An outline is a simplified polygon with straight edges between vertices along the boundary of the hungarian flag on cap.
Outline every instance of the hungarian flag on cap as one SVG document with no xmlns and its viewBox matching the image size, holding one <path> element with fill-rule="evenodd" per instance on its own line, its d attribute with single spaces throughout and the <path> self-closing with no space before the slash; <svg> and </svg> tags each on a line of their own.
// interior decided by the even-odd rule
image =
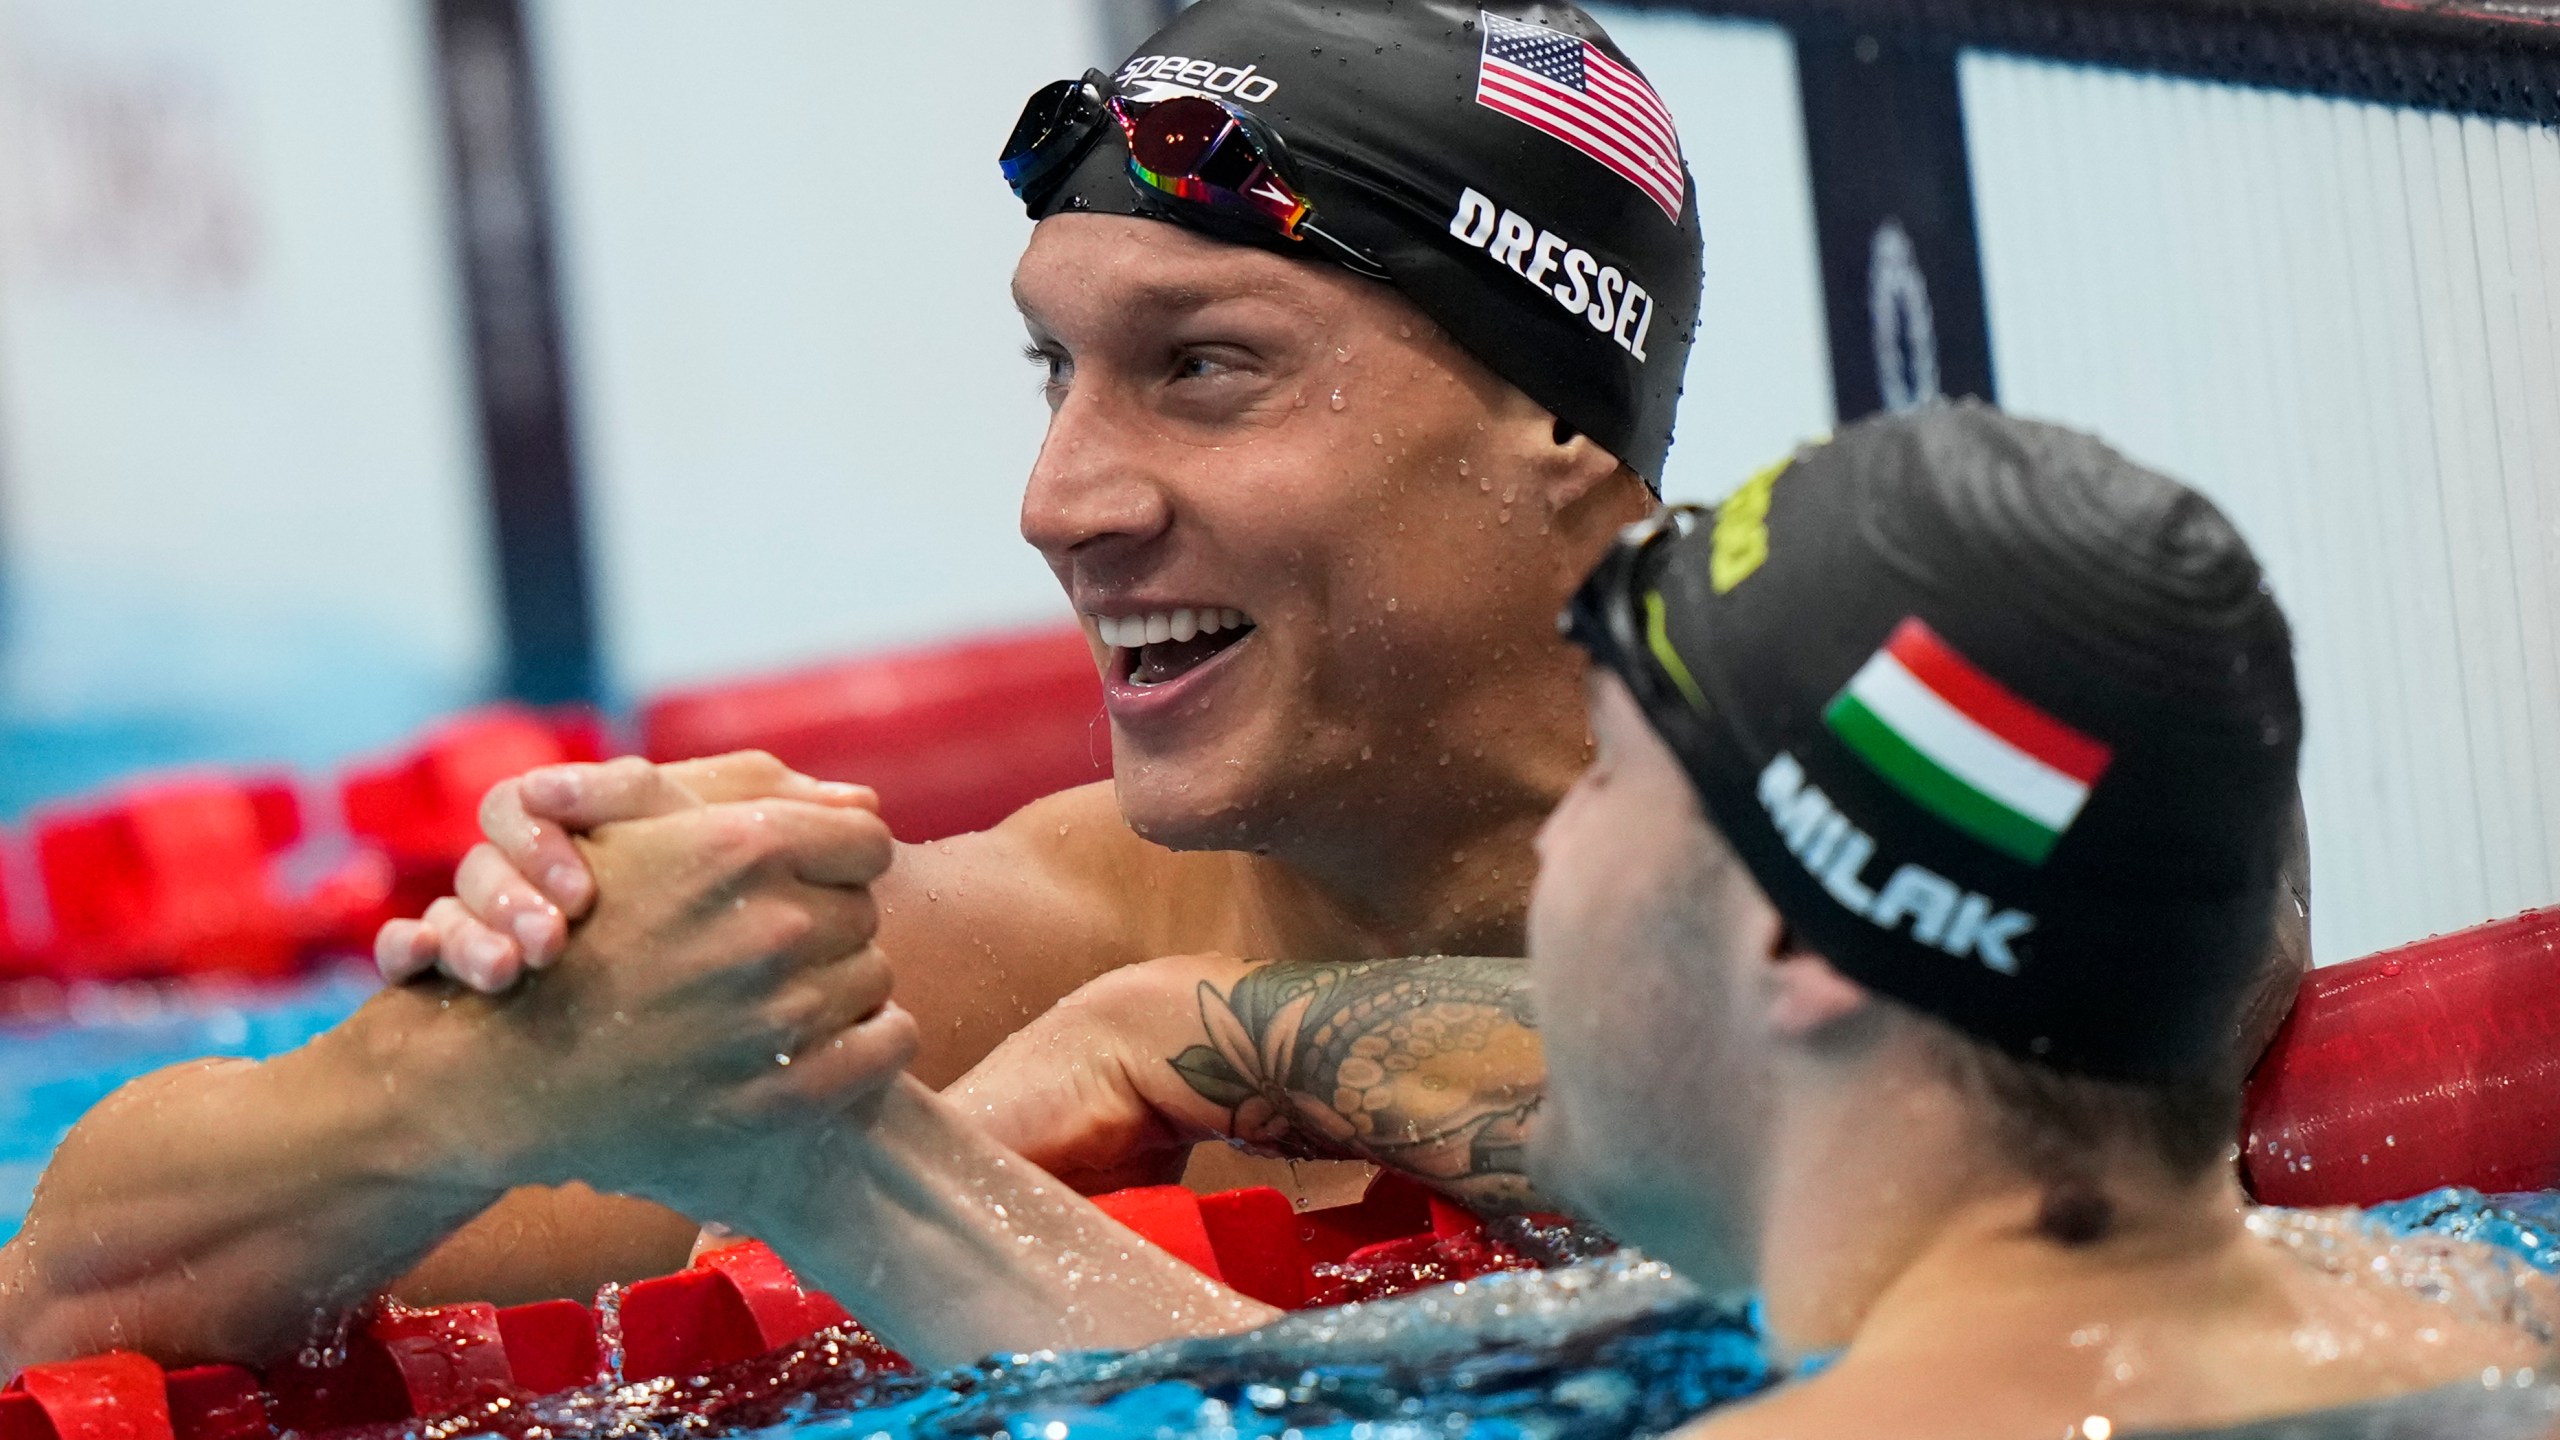
<svg viewBox="0 0 2560 1440">
<path fill-rule="evenodd" d="M 1960 831 L 2024 863 L 2040 866 L 2075 819 L 2112 759 L 2111 749 L 2025 701 L 1975 666 L 1917 618 L 1906 618 L 1825 710 L 1826 725 L 1867 765 L 1908 799 Z"/>
</svg>

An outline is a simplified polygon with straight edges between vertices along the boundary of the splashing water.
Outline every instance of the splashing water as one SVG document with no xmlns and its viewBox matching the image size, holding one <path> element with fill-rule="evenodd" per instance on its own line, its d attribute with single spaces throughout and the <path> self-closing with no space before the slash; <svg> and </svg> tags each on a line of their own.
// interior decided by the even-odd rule
<svg viewBox="0 0 2560 1440">
<path fill-rule="evenodd" d="M 855 1327 L 689 1381 L 608 1386 L 527 1402 L 500 1402 L 424 1426 L 384 1427 L 372 1440 L 496 1433 L 518 1440 L 628 1440 L 744 1431 L 793 1440 L 936 1440 L 962 1436 L 1036 1440 L 1463 1440 L 1608 1440 L 1665 1434 L 1706 1408 L 1753 1393 L 1771 1381 L 1755 1332 L 1740 1313 L 1707 1303 L 1663 1266 L 1626 1253 L 1543 1272 L 1510 1272 L 1372 1303 L 1294 1315 L 1246 1336 L 1172 1343 L 1130 1353 L 1008 1355 L 929 1376 L 903 1372 Z"/>
</svg>

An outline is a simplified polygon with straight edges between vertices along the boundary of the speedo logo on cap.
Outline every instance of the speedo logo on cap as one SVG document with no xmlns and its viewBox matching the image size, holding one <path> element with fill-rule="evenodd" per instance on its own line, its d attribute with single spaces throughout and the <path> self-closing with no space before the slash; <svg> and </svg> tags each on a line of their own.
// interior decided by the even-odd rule
<svg viewBox="0 0 2560 1440">
<path fill-rule="evenodd" d="M 1592 253 L 1469 187 L 1464 190 L 1449 226 L 1449 235 L 1481 251 L 1548 295 L 1566 311 L 1580 314 L 1596 330 L 1605 334 L 1640 363 L 1646 361 L 1645 342 L 1657 308 L 1651 294 L 1614 266 L 1601 263 Z"/>
<path fill-rule="evenodd" d="M 1976 840 L 2029 866 L 2040 866 L 2075 820 L 2112 760 L 2112 749 L 2022 699 L 1967 660 L 1922 621 L 1907 617 L 1824 711 L 1825 723 L 1869 768 L 1916 805 Z"/>
<path fill-rule="evenodd" d="M 1261 103 L 1277 95 L 1280 83 L 1258 73 L 1255 65 L 1223 66 L 1212 60 L 1166 55 L 1150 55 L 1131 58 L 1114 77 L 1121 85 L 1150 80 L 1191 87 L 1213 94 L 1228 95 L 1243 103 Z"/>
<path fill-rule="evenodd" d="M 2020 964 L 2010 946 L 2036 926 L 2035 917 L 1966 890 L 1921 864 L 1900 863 L 1880 885 L 1870 885 L 1864 875 L 1876 857 L 1876 840 L 1841 813 L 1819 787 L 1809 784 L 1801 762 L 1783 750 L 1763 770 L 1757 794 L 1787 848 L 1838 904 L 1890 934 L 1908 923 L 1912 939 L 1956 958 L 1973 957 L 1998 974 L 2017 975 Z"/>
</svg>

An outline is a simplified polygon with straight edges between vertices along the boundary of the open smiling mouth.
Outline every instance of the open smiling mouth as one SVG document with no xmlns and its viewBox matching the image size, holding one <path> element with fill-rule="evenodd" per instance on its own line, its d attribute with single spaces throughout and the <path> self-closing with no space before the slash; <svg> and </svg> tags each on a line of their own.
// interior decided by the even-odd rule
<svg viewBox="0 0 2560 1440">
<path fill-rule="evenodd" d="M 1146 687 L 1170 683 L 1194 671 L 1243 640 L 1256 627 L 1241 611 L 1202 606 L 1124 616 L 1093 615 L 1099 638 L 1114 649 L 1113 671 L 1133 686 Z"/>
</svg>

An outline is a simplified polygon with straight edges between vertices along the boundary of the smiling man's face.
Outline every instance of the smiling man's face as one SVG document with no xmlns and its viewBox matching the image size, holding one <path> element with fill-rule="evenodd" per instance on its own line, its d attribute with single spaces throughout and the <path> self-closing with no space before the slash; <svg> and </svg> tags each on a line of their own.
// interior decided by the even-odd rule
<svg viewBox="0 0 2560 1440">
<path fill-rule="evenodd" d="M 1025 496 L 1021 527 L 1067 588 L 1104 668 L 1121 806 L 1138 832 L 1177 848 L 1287 848 L 1316 827 L 1401 824 L 1423 791 L 1440 810 L 1510 806 L 1523 786 L 1562 788 L 1579 758 L 1578 665 L 1555 637 L 1553 616 L 1610 529 L 1642 508 L 1641 488 L 1623 474 L 1608 524 L 1595 524 L 1587 502 L 1568 525 L 1550 503 L 1562 476 L 1597 452 L 1559 446 L 1551 416 L 1467 355 L 1395 291 L 1340 270 L 1203 238 L 1167 223 L 1072 213 L 1041 222 L 1015 277 L 1015 293 L 1048 374 L 1053 419 Z M 1520 775 L 1522 737 L 1552 733 L 1567 754 L 1557 775 Z"/>
</svg>

